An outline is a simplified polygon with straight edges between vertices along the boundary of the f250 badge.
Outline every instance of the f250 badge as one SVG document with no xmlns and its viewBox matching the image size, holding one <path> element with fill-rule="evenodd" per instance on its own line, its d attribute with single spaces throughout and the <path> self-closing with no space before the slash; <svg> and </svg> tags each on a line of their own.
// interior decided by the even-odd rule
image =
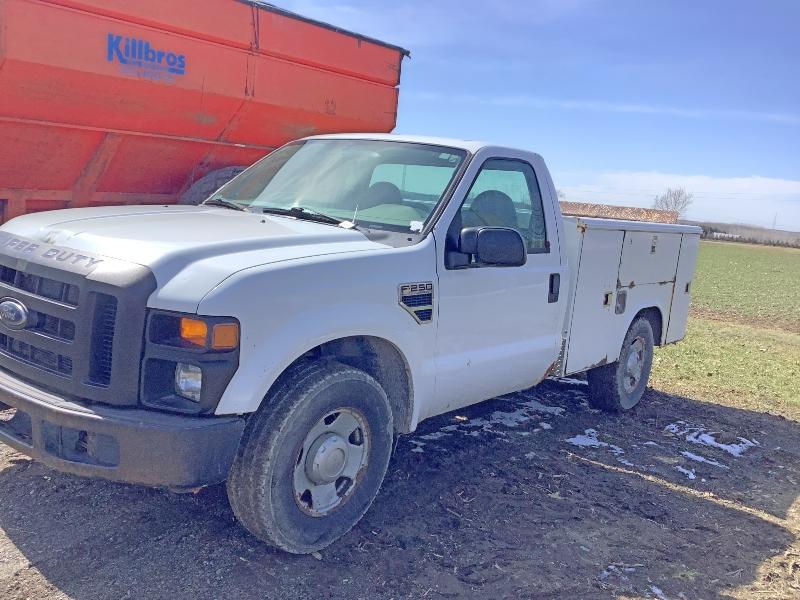
<svg viewBox="0 0 800 600">
<path fill-rule="evenodd" d="M 434 297 L 434 287 L 432 282 L 419 282 L 417 283 L 411 283 L 401 284 L 398 289 L 399 293 L 399 303 L 415 320 L 419 324 L 424 324 L 432 322 Z"/>
</svg>

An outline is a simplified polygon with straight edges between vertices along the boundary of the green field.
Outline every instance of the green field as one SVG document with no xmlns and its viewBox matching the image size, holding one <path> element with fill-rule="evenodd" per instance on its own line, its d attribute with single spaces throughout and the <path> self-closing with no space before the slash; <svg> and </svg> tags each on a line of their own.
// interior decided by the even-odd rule
<svg viewBox="0 0 800 600">
<path fill-rule="evenodd" d="M 786 249 L 729 243 L 701 242 L 693 291 L 693 308 L 686 339 L 680 343 L 657 350 L 651 383 L 655 388 L 701 400 L 778 414 L 800 421 L 800 250 Z"/>
<path fill-rule="evenodd" d="M 728 319 L 743 320 L 764 326 L 792 330 L 800 334 L 800 250 L 792 249 L 717 242 L 702 242 L 697 264 L 697 272 L 692 297 L 693 306 L 700 311 Z"/>
</svg>

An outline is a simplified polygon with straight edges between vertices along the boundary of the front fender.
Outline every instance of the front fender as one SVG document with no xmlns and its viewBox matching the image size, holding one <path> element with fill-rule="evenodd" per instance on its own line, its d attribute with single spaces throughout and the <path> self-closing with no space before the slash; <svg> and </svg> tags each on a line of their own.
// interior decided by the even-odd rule
<svg viewBox="0 0 800 600">
<path fill-rule="evenodd" d="M 317 257 L 258 267 L 239 272 L 210 292 L 200 303 L 199 314 L 235 316 L 241 323 L 240 366 L 228 386 L 216 410 L 216 414 L 241 414 L 255 411 L 274 382 L 295 360 L 317 346 L 338 339 L 354 336 L 369 336 L 383 339 L 394 345 L 405 358 L 414 392 L 412 411 L 412 427 L 416 424 L 420 408 L 433 395 L 435 380 L 433 355 L 435 348 L 435 323 L 418 324 L 398 303 L 398 286 L 403 283 L 425 281 L 436 283 L 433 243 L 422 242 L 416 246 L 358 255 Z"/>
</svg>

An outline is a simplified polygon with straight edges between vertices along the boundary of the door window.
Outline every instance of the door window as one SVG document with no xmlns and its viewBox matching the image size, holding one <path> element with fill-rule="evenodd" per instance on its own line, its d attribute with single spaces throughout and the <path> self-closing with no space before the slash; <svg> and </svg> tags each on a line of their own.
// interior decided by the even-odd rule
<svg viewBox="0 0 800 600">
<path fill-rule="evenodd" d="M 485 162 L 460 209 L 462 227 L 477 227 L 486 226 L 514 228 L 523 236 L 529 254 L 549 252 L 543 205 L 539 187 L 533 168 L 527 163 L 521 161 L 506 159 L 491 159 Z"/>
</svg>

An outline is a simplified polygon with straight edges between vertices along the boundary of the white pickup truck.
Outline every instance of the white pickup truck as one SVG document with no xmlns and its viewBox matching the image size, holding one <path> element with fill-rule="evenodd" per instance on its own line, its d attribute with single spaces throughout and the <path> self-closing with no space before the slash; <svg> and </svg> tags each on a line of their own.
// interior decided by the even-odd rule
<svg viewBox="0 0 800 600">
<path fill-rule="evenodd" d="M 629 410 L 643 398 L 655 347 L 684 337 L 700 229 L 640 222 L 562 217 L 552 180 L 540 155 L 476 142 L 384 135 L 335 135 L 306 138 L 278 149 L 222 187 L 200 206 L 154 206 L 74 209 L 21 216 L 0 228 L 0 399 L 7 406 L 0 421 L 0 441 L 56 469 L 76 474 L 183 490 L 224 482 L 239 522 L 261 539 L 291 553 L 309 553 L 325 547 L 349 530 L 369 508 L 384 478 L 396 434 L 412 432 L 423 419 L 537 384 L 545 378 L 587 372 L 592 403 L 609 410 Z"/>
</svg>

